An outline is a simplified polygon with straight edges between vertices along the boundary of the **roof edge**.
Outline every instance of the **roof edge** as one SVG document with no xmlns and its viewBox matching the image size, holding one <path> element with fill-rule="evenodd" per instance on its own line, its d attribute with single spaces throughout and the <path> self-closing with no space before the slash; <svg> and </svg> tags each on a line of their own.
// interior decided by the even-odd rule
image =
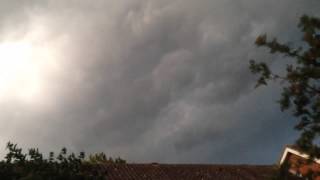
<svg viewBox="0 0 320 180">
<path fill-rule="evenodd" d="M 290 153 L 291 153 L 303 158 L 308 159 L 310 158 L 310 155 L 307 154 L 296 149 L 289 145 L 288 144 L 285 148 L 285 149 L 280 159 L 279 165 L 280 164 L 281 166 L 284 162 L 289 152 Z M 313 158 L 312 160 L 317 163 L 320 164 L 320 159 L 316 158 Z"/>
</svg>

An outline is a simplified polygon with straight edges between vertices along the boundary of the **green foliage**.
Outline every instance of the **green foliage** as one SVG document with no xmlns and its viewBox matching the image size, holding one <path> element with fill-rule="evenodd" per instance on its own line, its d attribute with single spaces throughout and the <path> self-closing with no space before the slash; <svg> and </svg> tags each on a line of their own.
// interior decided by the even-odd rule
<svg viewBox="0 0 320 180">
<path fill-rule="evenodd" d="M 0 174 L 1 180 L 95 180 L 104 179 L 105 172 L 99 170 L 99 165 L 104 162 L 115 163 L 125 163 L 125 161 L 121 159 L 121 161 L 117 160 L 113 161 L 108 161 L 104 153 L 89 156 L 89 161 L 85 159 L 85 155 L 84 152 L 80 152 L 77 156 L 73 153 L 68 153 L 66 148 L 62 148 L 59 154 L 56 155 L 52 152 L 50 152 L 48 158 L 44 158 L 38 149 L 33 148 L 28 150 L 28 154 L 24 154 L 21 148 L 20 148 L 15 144 L 9 142 L 7 145 L 8 152 L 4 160 L 0 161 Z M 96 161 L 91 161 L 92 158 Z"/>
<path fill-rule="evenodd" d="M 110 157 L 108 159 L 107 157 L 102 151 L 101 153 L 97 153 L 95 154 L 89 155 L 89 158 L 87 162 L 93 164 L 100 164 L 109 163 L 124 164 L 127 162 L 119 157 L 114 159 Z"/>
<path fill-rule="evenodd" d="M 259 47 L 265 47 L 269 49 L 271 54 L 276 53 L 292 59 L 292 63 L 288 64 L 285 70 L 285 75 L 281 75 L 273 73 L 265 62 L 257 62 L 253 60 L 250 61 L 250 68 L 252 73 L 260 75 L 259 76 L 256 87 L 263 85 L 267 85 L 268 81 L 274 81 L 279 80 L 283 83 L 280 83 L 283 89 L 281 99 L 279 100 L 281 111 L 291 110 L 294 116 L 298 118 L 299 120 L 295 128 L 301 132 L 301 135 L 297 141 L 298 146 L 315 157 L 320 157 L 319 137 L 320 133 L 320 52 L 320 19 L 315 17 L 305 15 L 300 18 L 300 22 L 298 26 L 301 30 L 303 35 L 302 41 L 298 43 L 299 47 L 295 48 L 279 42 L 276 38 L 269 40 L 266 34 L 260 35 L 256 40 L 255 44 Z"/>
</svg>

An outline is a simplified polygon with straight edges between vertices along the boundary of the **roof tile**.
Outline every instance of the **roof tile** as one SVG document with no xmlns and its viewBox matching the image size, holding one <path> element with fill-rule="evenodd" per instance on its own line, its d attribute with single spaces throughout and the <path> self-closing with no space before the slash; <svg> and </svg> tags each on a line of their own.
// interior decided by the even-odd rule
<svg viewBox="0 0 320 180">
<path fill-rule="evenodd" d="M 181 180 L 213 180 L 217 179 L 222 180 L 244 180 L 269 179 L 275 171 L 275 166 L 265 166 L 243 165 L 207 165 L 185 164 L 121 164 L 106 164 L 102 167 L 106 173 L 106 178 L 109 180 Z"/>
</svg>

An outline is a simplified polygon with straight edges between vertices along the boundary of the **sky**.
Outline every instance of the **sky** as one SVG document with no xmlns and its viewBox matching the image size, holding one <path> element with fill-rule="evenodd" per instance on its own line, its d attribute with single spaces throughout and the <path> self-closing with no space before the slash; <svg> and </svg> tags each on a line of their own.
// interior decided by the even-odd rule
<svg viewBox="0 0 320 180">
<path fill-rule="evenodd" d="M 278 161 L 285 145 L 293 143 L 298 136 L 293 127 L 296 121 L 290 114 L 281 112 L 276 102 L 280 96 L 280 90 L 277 84 L 255 89 L 256 77 L 251 74 L 248 68 L 249 60 L 268 61 L 273 68 L 280 69 L 283 57 L 276 55 L 270 55 L 268 50 L 255 47 L 254 42 L 258 35 L 266 33 L 271 37 L 278 37 L 281 42 L 298 42 L 301 36 L 297 24 L 300 16 L 304 14 L 320 16 L 320 1 L 316 0 L 196 0 L 94 0 L 48 0 L 38 1 L 2 0 L 0 4 L 0 144 L 0 154 L 5 154 L 5 144 L 9 141 L 16 143 L 25 148 L 38 147 L 43 152 L 56 151 L 66 146 L 70 151 L 103 152 L 112 157 L 120 156 L 130 162 L 190 163 L 273 164 Z"/>
</svg>

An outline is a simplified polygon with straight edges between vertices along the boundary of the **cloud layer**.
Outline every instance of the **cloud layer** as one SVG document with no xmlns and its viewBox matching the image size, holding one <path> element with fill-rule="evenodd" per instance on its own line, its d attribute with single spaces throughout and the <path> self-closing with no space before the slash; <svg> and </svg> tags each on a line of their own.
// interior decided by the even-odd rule
<svg viewBox="0 0 320 180">
<path fill-rule="evenodd" d="M 300 33 L 296 26 L 299 17 L 304 13 L 319 15 L 320 2 L 313 0 L 306 1 L 292 0 L 273 0 L 267 1 L 245 0 L 234 1 L 228 0 L 165 0 L 159 1 L 155 0 L 91 1 L 87 0 L 73 1 L 52 1 L 22 3 L 17 1 L 1 2 L 0 17 L 0 41 L 29 41 L 50 51 L 50 62 L 43 66 L 42 83 L 43 88 L 41 98 L 30 102 L 24 102 L 12 96 L 0 100 L 0 135 L 2 144 L 9 140 L 17 142 L 23 146 L 36 146 L 45 151 L 67 146 L 76 151 L 84 150 L 90 152 L 102 151 L 115 156 L 119 155 L 132 162 L 153 162 L 244 163 L 275 163 L 284 145 L 292 142 L 296 136 L 292 129 L 294 121 L 291 117 L 280 112 L 275 102 L 279 96 L 279 90 L 275 86 L 254 90 L 255 79 L 248 70 L 248 59 L 267 60 L 277 58 L 269 55 L 265 50 L 255 48 L 253 44 L 256 36 L 266 32 L 272 36 L 280 36 L 283 41 L 295 41 Z"/>
</svg>

